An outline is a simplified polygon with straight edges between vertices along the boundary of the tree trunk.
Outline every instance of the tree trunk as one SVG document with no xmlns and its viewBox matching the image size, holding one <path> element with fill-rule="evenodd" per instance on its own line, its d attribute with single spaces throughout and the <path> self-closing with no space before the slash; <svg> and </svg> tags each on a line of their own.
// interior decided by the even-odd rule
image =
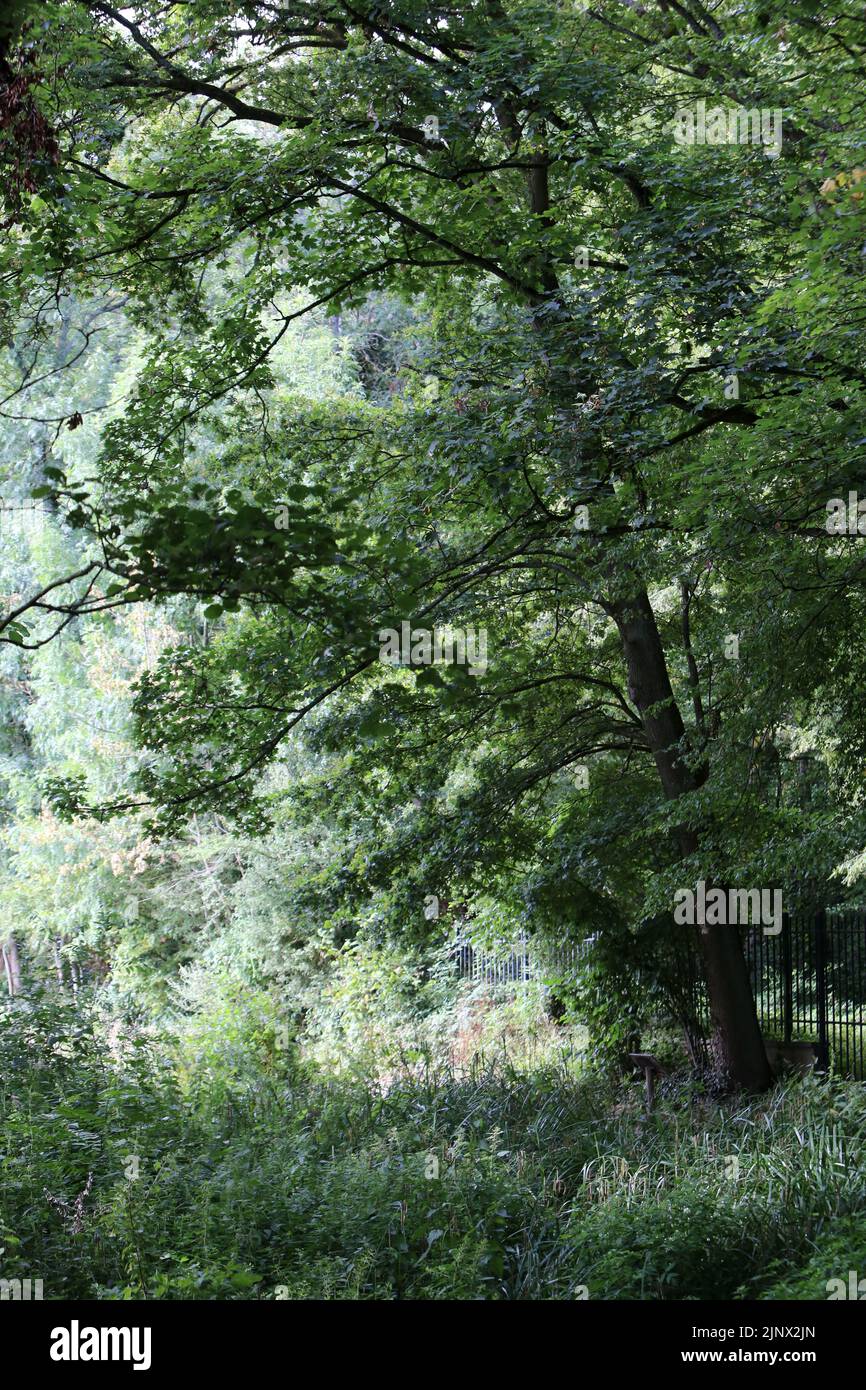
<svg viewBox="0 0 866 1390">
<path fill-rule="evenodd" d="M 21 975 L 19 954 L 14 937 L 10 937 L 2 946 L 3 963 L 5 972 L 8 991 L 11 997 L 20 992 L 21 984 Z"/>
<path fill-rule="evenodd" d="M 629 695 L 640 714 L 666 797 L 674 799 L 701 786 L 707 776 L 706 767 L 691 768 L 686 759 L 686 730 L 671 687 L 664 651 L 650 600 L 644 589 L 628 600 L 604 604 L 605 610 L 617 625 L 627 666 Z M 737 925 L 702 925 L 699 930 L 712 1021 L 714 1058 L 718 1067 L 735 1085 L 752 1090 L 766 1089 L 772 1081 Z M 700 845 L 696 832 L 683 825 L 676 833 L 683 858 L 695 854 Z"/>
</svg>

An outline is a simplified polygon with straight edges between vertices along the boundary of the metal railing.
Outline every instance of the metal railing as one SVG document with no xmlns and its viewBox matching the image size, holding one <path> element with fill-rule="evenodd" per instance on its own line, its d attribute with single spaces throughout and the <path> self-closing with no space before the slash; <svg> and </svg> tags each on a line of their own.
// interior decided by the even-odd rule
<svg viewBox="0 0 866 1390">
<path fill-rule="evenodd" d="M 521 932 L 512 942 L 485 946 L 460 937 L 455 944 L 454 954 L 460 976 L 476 983 L 484 982 L 501 986 L 521 986 L 533 981 L 543 981 L 547 976 L 567 977 L 578 972 L 581 965 L 589 956 L 595 937 L 590 937 L 581 942 L 557 946 L 545 946 L 542 953 L 533 950 L 531 937 Z"/>
<path fill-rule="evenodd" d="M 748 928 L 743 942 L 759 1019 L 764 1035 L 784 1043 L 807 1041 L 816 1044 L 818 1071 L 832 1069 L 842 1075 L 866 1079 L 866 909 L 832 908 L 784 915 L 781 933 L 769 935 L 759 926 Z M 474 982 L 516 988 L 548 978 L 566 978 L 577 973 L 590 954 L 595 937 L 561 946 L 533 947 L 532 938 L 521 932 L 512 943 L 483 947 L 464 938 L 455 942 L 454 953 L 460 976 Z M 708 1015 L 703 987 L 698 983 L 695 1016 L 705 1026 Z"/>
<path fill-rule="evenodd" d="M 842 1075 L 866 1077 L 866 909 L 833 909 L 784 916 L 781 932 L 775 936 L 764 935 L 760 928 L 751 929 L 744 942 L 759 1017 L 764 1033 L 784 1041 L 813 1041 L 817 1046 L 817 1069 L 824 1070 L 831 1066 Z"/>
</svg>

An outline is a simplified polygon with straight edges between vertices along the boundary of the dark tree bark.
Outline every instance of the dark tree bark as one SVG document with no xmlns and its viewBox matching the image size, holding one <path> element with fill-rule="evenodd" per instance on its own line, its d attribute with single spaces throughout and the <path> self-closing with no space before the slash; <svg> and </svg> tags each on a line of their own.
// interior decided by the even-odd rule
<svg viewBox="0 0 866 1390">
<path fill-rule="evenodd" d="M 685 726 L 671 687 L 663 645 L 647 592 L 643 589 L 629 599 L 603 605 L 619 630 L 628 672 L 629 695 L 640 714 L 666 797 L 673 800 L 700 786 L 706 778 L 706 767 L 690 767 Z M 763 1090 L 771 1084 L 771 1073 L 765 1050 L 738 928 L 732 924 L 699 926 L 698 930 L 706 977 L 713 1032 L 712 1046 L 717 1067 L 736 1085 L 751 1090 Z M 682 825 L 676 833 L 682 857 L 694 854 L 700 846 L 697 831 Z"/>
</svg>

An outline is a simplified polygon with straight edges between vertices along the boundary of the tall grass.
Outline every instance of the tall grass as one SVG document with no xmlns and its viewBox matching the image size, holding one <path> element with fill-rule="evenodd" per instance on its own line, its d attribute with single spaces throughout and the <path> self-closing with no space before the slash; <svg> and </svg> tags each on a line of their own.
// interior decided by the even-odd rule
<svg viewBox="0 0 866 1390">
<path fill-rule="evenodd" d="M 602 1081 L 574 1068 L 571 1058 L 514 1066 L 503 1056 L 445 1061 L 426 1053 L 382 1085 L 381 1075 L 333 1074 L 275 1046 L 261 1019 L 234 1031 L 219 1087 L 211 1084 L 219 1061 L 196 1034 L 196 1058 L 206 1057 L 209 1085 L 190 1084 L 190 1062 L 164 1041 L 108 1049 L 98 1014 L 27 1001 L 0 1009 L 0 1153 L 3 1177 L 0 1204 L 0 1277 L 42 1277 L 47 1298 L 593 1299 L 826 1298 L 826 1280 L 866 1266 L 865 1090 L 860 1084 L 795 1079 L 757 1100 L 717 1102 L 688 1080 L 666 1082 L 654 1114 L 644 1114 L 640 1085 Z"/>
</svg>

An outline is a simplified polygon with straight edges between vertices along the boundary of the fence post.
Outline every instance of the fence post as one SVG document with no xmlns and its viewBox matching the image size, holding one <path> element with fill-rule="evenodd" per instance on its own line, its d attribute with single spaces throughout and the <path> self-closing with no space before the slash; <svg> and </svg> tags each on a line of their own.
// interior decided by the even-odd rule
<svg viewBox="0 0 866 1390">
<path fill-rule="evenodd" d="M 783 1040 L 786 1045 L 792 1041 L 793 1022 L 793 980 L 791 926 L 790 914 L 783 912 L 782 933 L 783 973 Z"/>
<path fill-rule="evenodd" d="M 816 1071 L 825 1072 L 829 1069 L 829 1054 L 827 1028 L 827 974 L 826 970 L 827 926 L 826 910 L 819 908 L 816 912 L 814 920 L 814 941 L 818 1032 L 818 1055 L 816 1061 Z"/>
</svg>

